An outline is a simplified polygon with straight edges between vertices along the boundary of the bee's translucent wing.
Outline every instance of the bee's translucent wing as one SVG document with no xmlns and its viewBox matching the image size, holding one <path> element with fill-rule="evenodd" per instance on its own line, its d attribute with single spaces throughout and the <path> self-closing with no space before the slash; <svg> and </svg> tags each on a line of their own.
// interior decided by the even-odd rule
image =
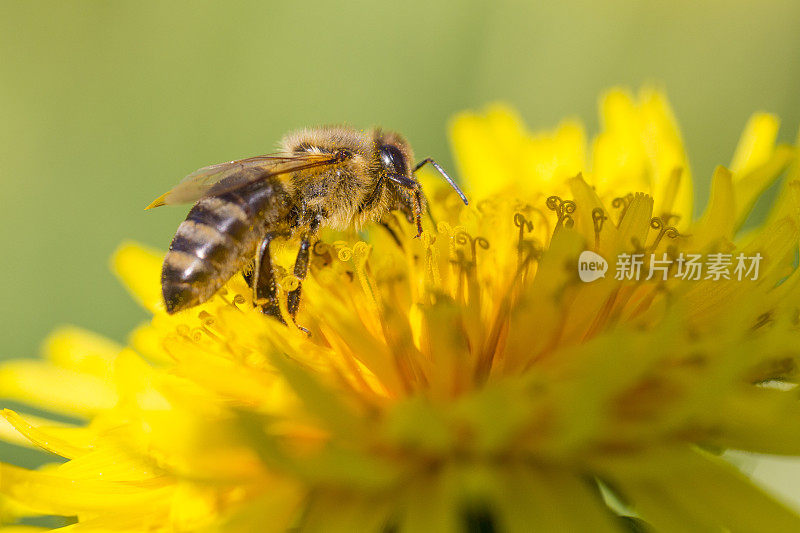
<svg viewBox="0 0 800 533">
<path fill-rule="evenodd" d="M 167 205 L 194 202 L 204 197 L 220 195 L 240 188 L 271 176 L 290 173 L 302 170 L 330 165 L 340 160 L 336 154 L 324 153 L 303 153 L 295 155 L 263 155 L 222 163 L 201 168 L 188 175 L 172 189 L 155 199 L 146 209 Z"/>
</svg>

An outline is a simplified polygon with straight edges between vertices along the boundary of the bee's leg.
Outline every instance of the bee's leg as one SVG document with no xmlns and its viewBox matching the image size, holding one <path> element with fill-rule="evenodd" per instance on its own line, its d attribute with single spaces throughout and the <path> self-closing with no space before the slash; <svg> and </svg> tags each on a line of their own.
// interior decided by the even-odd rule
<svg viewBox="0 0 800 533">
<path fill-rule="evenodd" d="M 307 274 L 309 263 L 309 252 L 311 248 L 311 240 L 315 235 L 319 227 L 321 220 L 321 215 L 316 215 L 311 221 L 307 230 L 303 235 L 294 268 L 294 275 L 298 280 L 298 287 L 289 292 L 287 305 L 290 316 L 294 320 L 299 307 L 302 288 L 302 283 Z M 307 333 L 311 333 L 305 328 L 299 326 L 297 327 Z"/>
<path fill-rule="evenodd" d="M 423 231 L 422 222 L 422 195 L 421 190 L 418 185 L 414 190 L 414 196 L 415 200 L 414 205 L 414 216 L 416 224 L 417 229 L 417 233 L 416 237 L 420 237 Z"/>
<path fill-rule="evenodd" d="M 271 240 L 277 235 L 273 233 L 267 233 L 260 243 L 255 257 L 253 269 L 251 274 L 254 305 L 259 306 L 264 314 L 275 318 L 285 324 L 278 301 L 277 287 L 271 260 L 270 251 L 270 246 Z"/>
<path fill-rule="evenodd" d="M 389 174 L 388 178 L 413 192 L 414 196 L 414 211 L 413 215 L 417 230 L 417 238 L 423 233 L 422 223 L 422 195 L 419 183 L 401 174 Z"/>
</svg>

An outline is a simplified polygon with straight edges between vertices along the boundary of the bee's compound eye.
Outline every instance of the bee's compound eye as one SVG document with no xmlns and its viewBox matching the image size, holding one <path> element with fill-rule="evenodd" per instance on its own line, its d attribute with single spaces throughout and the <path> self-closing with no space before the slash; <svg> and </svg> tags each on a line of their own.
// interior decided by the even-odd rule
<svg viewBox="0 0 800 533">
<path fill-rule="evenodd" d="M 385 144 L 380 147 L 380 154 L 381 162 L 385 170 L 390 171 L 388 172 L 404 175 L 407 173 L 405 158 L 398 148 L 389 144 Z"/>
</svg>

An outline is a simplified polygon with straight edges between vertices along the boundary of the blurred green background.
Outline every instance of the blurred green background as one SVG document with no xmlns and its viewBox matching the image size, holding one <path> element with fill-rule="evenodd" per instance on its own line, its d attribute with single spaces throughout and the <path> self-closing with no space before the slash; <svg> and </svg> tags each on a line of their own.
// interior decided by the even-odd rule
<svg viewBox="0 0 800 533">
<path fill-rule="evenodd" d="M 744 0 L 655 2 L 611 0 L 590 2 L 428 1 L 381 2 L 354 0 L 339 4 L 310 0 L 304 2 L 208 1 L 59 1 L 2 2 L 0 21 L 0 173 L 4 202 L 0 215 L 4 305 L 0 306 L 0 355 L 11 357 L 35 354 L 46 332 L 63 323 L 75 323 L 120 340 L 145 315 L 128 297 L 107 268 L 109 256 L 119 242 L 131 238 L 164 249 L 187 209 L 165 208 L 144 213 L 143 206 L 190 171 L 210 163 L 271 151 L 283 132 L 302 126 L 344 121 L 360 127 L 378 124 L 405 132 L 418 154 L 435 156 L 451 167 L 445 125 L 452 113 L 500 99 L 516 105 L 532 128 L 552 127 L 563 116 L 578 116 L 595 130 L 597 95 L 609 86 L 655 82 L 667 90 L 679 118 L 698 179 L 705 180 L 715 164 L 728 162 L 742 125 L 753 110 L 768 110 L 783 117 L 783 140 L 793 140 L 800 120 L 800 3 L 795 0 L 753 2 Z M 705 183 L 699 184 L 699 196 L 705 197 Z"/>
</svg>

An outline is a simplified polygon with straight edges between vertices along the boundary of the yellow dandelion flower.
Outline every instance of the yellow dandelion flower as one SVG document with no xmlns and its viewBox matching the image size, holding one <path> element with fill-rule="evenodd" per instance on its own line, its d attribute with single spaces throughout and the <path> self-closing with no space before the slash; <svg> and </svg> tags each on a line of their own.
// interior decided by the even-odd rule
<svg viewBox="0 0 800 533">
<path fill-rule="evenodd" d="M 36 515 L 67 516 L 63 531 L 464 531 L 623 531 L 649 524 L 659 531 L 798 531 L 800 517 L 758 488 L 718 453 L 725 449 L 800 456 L 800 408 L 795 387 L 799 326 L 797 250 L 800 231 L 800 171 L 793 147 L 775 146 L 776 118 L 758 114 L 748 124 L 730 167 L 715 170 L 709 204 L 700 219 L 691 219 L 691 176 L 675 121 L 663 94 L 648 89 L 635 98 L 618 89 L 603 98 L 601 133 L 588 144 L 581 125 L 568 121 L 549 133 L 529 134 L 513 111 L 501 106 L 457 116 L 450 127 L 458 164 L 474 202 L 466 208 L 450 190 L 427 185 L 435 220 L 418 240 L 407 223 L 389 219 L 403 246 L 376 229 L 365 240 L 330 233 L 315 246 L 299 319 L 310 335 L 254 311 L 245 282 L 237 276 L 208 303 L 173 316 L 165 314 L 158 285 L 162 254 L 128 243 L 114 255 L 113 268 L 154 318 L 134 331 L 125 348 L 76 328 L 56 331 L 46 344 L 44 359 L 11 361 L 0 366 L 2 395 L 37 408 L 35 417 L 6 410 L 2 438 L 40 448 L 66 460 L 35 470 L 0 464 L 1 518 L 11 524 Z M 762 226 L 741 232 L 754 201 L 786 170 L 780 198 Z M 76 423 L 56 423 L 57 415 L 71 416 Z M 292 278 L 281 280 L 283 293 L 292 288 Z"/>
</svg>

